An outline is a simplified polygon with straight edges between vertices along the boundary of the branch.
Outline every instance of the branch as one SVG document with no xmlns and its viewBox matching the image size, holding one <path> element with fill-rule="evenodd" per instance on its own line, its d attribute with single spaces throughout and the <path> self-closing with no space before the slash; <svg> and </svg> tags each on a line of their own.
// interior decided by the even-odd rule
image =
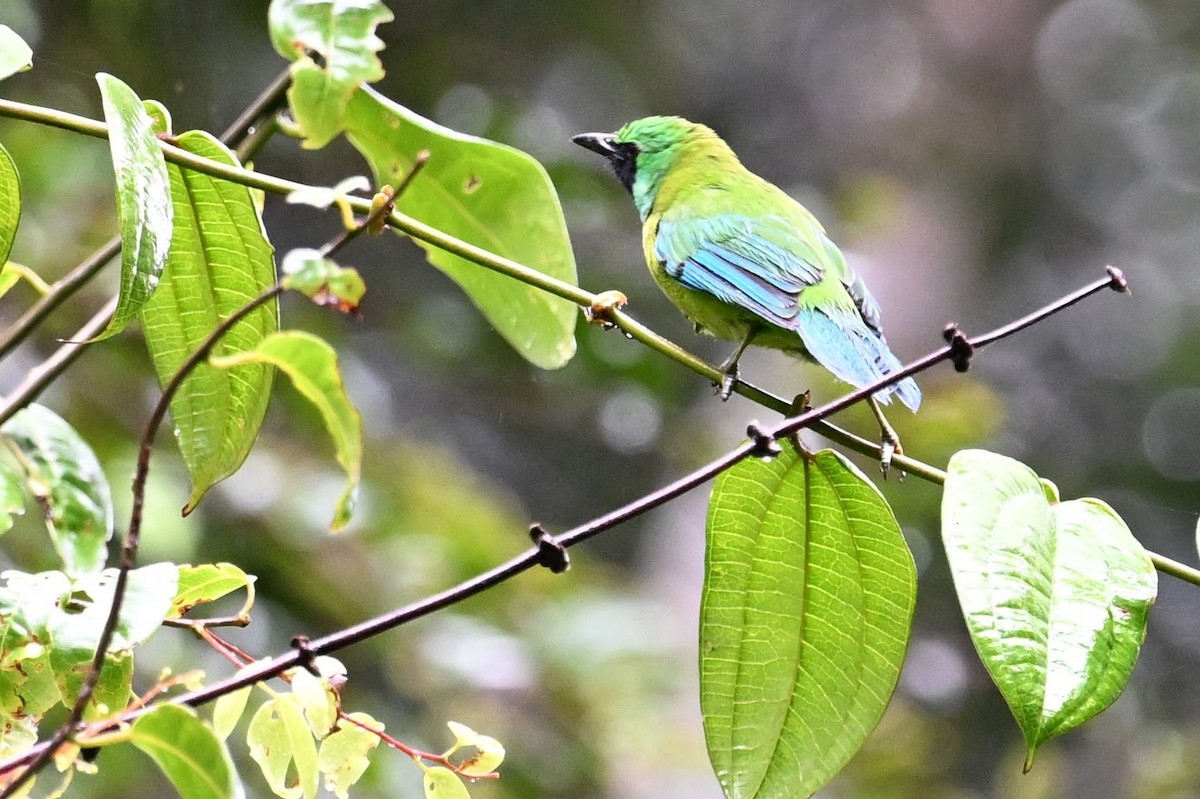
<svg viewBox="0 0 1200 799">
<path fill-rule="evenodd" d="M 700 485 L 748 457 L 771 455 L 778 439 L 812 426 L 842 409 L 902 379 L 951 358 L 962 368 L 974 351 L 1073 304 L 1105 288 L 1125 290 L 1120 273 L 1110 268 L 1108 277 L 1098 280 L 1025 318 L 971 340 L 954 329 L 946 345 L 873 384 L 823 406 L 763 429 L 753 422 L 748 429 L 749 440 L 706 465 L 653 492 L 612 511 L 553 537 L 534 524 L 531 530 L 536 545 L 513 558 L 458 585 L 382 615 L 318 639 L 294 638 L 294 650 L 208 686 L 163 700 L 197 707 L 225 694 L 277 676 L 292 668 L 310 663 L 318 656 L 333 653 L 476 595 L 540 564 L 557 572 L 565 570 L 567 563 L 566 549 L 643 514 Z M 0 764 L 0 774 L 29 762 L 37 763 L 49 757 L 61 740 L 51 740 Z M 1156 555 L 1155 566 L 1170 566 L 1172 573 L 1200 585 L 1200 573 Z M 131 710 L 111 723 L 129 723 L 150 709 L 144 707 Z"/>
</svg>

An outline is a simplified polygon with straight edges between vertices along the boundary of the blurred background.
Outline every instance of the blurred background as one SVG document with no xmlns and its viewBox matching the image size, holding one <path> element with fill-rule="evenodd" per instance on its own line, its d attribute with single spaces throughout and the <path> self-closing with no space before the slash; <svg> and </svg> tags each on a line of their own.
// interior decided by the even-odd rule
<svg viewBox="0 0 1200 799">
<path fill-rule="evenodd" d="M 552 0 L 390 3 L 397 21 L 383 27 L 384 94 L 446 125 L 522 147 L 546 164 L 562 197 L 584 287 L 625 291 L 632 314 L 693 351 L 719 361 L 729 346 L 698 337 L 653 286 L 642 260 L 636 212 L 600 160 L 568 139 L 651 113 L 677 113 L 716 127 L 752 169 L 783 187 L 815 211 L 879 298 L 892 348 L 906 361 L 936 347 L 949 320 L 976 334 L 1027 312 L 1118 265 L 1129 275 L 1132 297 L 1105 293 L 979 354 L 966 377 L 945 366 L 920 378 L 928 399 L 918 415 L 892 414 L 909 454 L 940 467 L 957 448 L 980 445 L 1024 460 L 1070 497 L 1095 496 L 1112 503 L 1147 547 L 1194 564 L 1200 466 L 1200 268 L 1200 5 L 1193 0 L 865 0 L 559 2 Z M 368 433 L 364 494 L 355 526 L 337 539 L 324 530 L 342 481 L 320 422 L 281 379 L 261 443 L 240 473 L 214 490 L 192 517 L 180 519 L 187 478 L 166 437 L 155 462 L 142 560 L 231 561 L 259 576 L 255 624 L 228 637 L 259 656 L 281 651 L 294 633 L 319 635 L 446 587 L 524 549 L 530 520 L 560 530 L 628 501 L 734 446 L 761 409 L 737 397 L 722 406 L 704 381 L 618 335 L 579 325 L 579 354 L 562 371 L 538 372 L 509 350 L 451 283 L 398 236 L 354 243 L 341 260 L 362 270 L 370 287 L 358 322 L 285 300 L 284 326 L 310 329 L 334 340 Z M 509 749 L 501 780 L 472 786 L 476 798 L 715 799 L 721 795 L 706 760 L 696 697 L 696 629 L 707 487 L 579 548 L 568 575 L 529 574 L 466 603 L 343 653 L 351 675 L 346 707 L 375 714 L 396 737 L 434 751 L 449 746 L 449 718 L 499 738 Z M 1164 577 L 1141 659 L 1127 693 L 1096 721 L 1048 745 L 1025 777 L 1021 735 L 971 649 L 938 542 L 939 489 L 914 478 L 881 484 L 910 541 L 921 577 L 911 653 L 890 711 L 861 752 L 823 797 L 1200 797 L 1200 591 Z M 0 18 L 34 46 L 35 70 L 4 81 L 3 96 L 100 117 L 94 73 L 106 70 L 171 108 L 177 129 L 220 130 L 286 66 L 267 41 L 265 0 L 0 0 Z M 53 281 L 116 230 L 106 143 L 29 124 L 0 119 L 0 138 L 20 167 L 25 211 L 13 258 Z M 137 436 L 157 392 L 146 352 L 133 330 L 92 349 L 41 398 L 95 445 L 124 509 Z M 117 284 L 112 267 L 0 366 L 0 389 L 11 387 L 102 304 Z M 313 154 L 278 136 L 256 161 L 260 170 L 325 185 L 368 168 L 344 142 Z M 104 752 L 99 776 L 76 779 L 71 796 L 171 795 L 148 760 L 123 751 Z M 267 198 L 265 221 L 277 250 L 320 245 L 338 229 L 337 217 Z M 784 396 L 811 387 L 819 400 L 840 391 L 817 370 L 773 353 L 750 353 L 742 376 Z M 229 666 L 178 631 L 164 630 L 144 650 L 139 672 L 149 681 L 162 664 L 226 675 Z M 378 751 L 357 796 L 419 797 L 420 773 L 402 755 Z M 3 567 L 53 568 L 38 521 L 29 519 L 4 538 Z M 0 324 L 11 322 L 33 298 L 23 287 L 0 301 Z M 255 766 L 238 750 L 249 791 L 267 794 Z M 843 424 L 873 437 L 867 415 L 848 413 Z"/>
</svg>

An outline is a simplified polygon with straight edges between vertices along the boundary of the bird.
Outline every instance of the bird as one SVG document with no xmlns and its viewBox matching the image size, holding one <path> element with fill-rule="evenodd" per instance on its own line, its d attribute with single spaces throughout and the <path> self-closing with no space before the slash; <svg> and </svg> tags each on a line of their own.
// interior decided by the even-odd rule
<svg viewBox="0 0 1200 799">
<path fill-rule="evenodd" d="M 629 122 L 613 133 L 584 133 L 572 137 L 573 142 L 606 158 L 618 180 L 631 195 L 643 225 L 643 249 L 651 274 L 660 289 L 700 331 L 737 343 L 737 348 L 720 366 L 723 377 L 718 386 L 722 399 L 728 399 L 738 379 L 737 363 L 749 345 L 768 347 L 818 363 L 842 381 L 861 388 L 902 368 L 883 335 L 880 306 L 813 214 L 784 191 L 746 168 L 728 144 L 711 127 L 676 116 L 651 116 Z M 923 396 L 911 376 L 868 398 L 882 431 L 881 465 L 885 473 L 900 442 L 878 405 L 896 397 L 915 413 Z"/>
</svg>

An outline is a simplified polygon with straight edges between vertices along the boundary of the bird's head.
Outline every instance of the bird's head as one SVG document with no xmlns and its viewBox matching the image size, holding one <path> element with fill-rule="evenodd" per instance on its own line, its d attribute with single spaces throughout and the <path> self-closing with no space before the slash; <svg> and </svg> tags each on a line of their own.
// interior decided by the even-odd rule
<svg viewBox="0 0 1200 799">
<path fill-rule="evenodd" d="M 620 182 L 629 190 L 644 218 L 666 175 L 683 155 L 696 147 L 718 146 L 727 149 L 719 137 L 707 126 L 674 116 L 652 116 L 630 122 L 614 133 L 587 133 L 574 136 L 572 141 L 607 158 Z"/>
</svg>

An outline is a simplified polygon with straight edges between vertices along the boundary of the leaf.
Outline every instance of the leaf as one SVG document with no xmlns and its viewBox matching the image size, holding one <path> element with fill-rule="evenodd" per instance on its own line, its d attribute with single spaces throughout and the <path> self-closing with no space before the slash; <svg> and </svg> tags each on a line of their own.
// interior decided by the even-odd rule
<svg viewBox="0 0 1200 799">
<path fill-rule="evenodd" d="M 281 282 L 286 289 L 300 291 L 320 306 L 331 306 L 342 312 L 352 312 L 356 310 L 367 288 L 358 272 L 351 268 L 344 268 L 314 249 L 302 248 L 291 250 L 285 255 L 281 267 L 283 274 Z"/>
<path fill-rule="evenodd" d="M 233 731 L 244 712 L 254 686 L 247 686 L 230 693 L 224 694 L 217 699 L 214 705 L 212 724 L 215 732 L 221 740 L 226 740 Z"/>
<path fill-rule="evenodd" d="M 20 178 L 15 163 L 6 149 L 0 146 L 0 266 L 5 266 L 16 236 L 21 214 Z M 18 277 L 12 277 L 14 284 Z M 0 26 L 0 32 L 6 29 Z"/>
<path fill-rule="evenodd" d="M 336 354 L 327 342 L 311 334 L 299 331 L 290 331 L 275 334 L 266 339 L 253 351 L 209 359 L 213 365 L 223 368 L 256 361 L 275 365 L 288 374 L 296 388 L 315 405 L 334 441 L 338 461 L 347 473 L 348 485 L 338 501 L 331 529 L 336 531 L 344 527 L 351 517 L 361 471 L 362 447 L 362 427 L 361 418 L 347 396 L 338 370 Z"/>
<path fill-rule="evenodd" d="M 492 737 L 478 734 L 472 729 L 458 722 L 448 721 L 447 725 L 456 738 L 454 746 L 445 753 L 446 757 L 465 748 L 472 748 L 476 751 L 472 756 L 458 764 L 459 773 L 469 777 L 478 777 L 490 774 L 501 764 L 505 756 L 505 750 L 498 740 Z"/>
<path fill-rule="evenodd" d="M 557 195 L 543 167 L 529 155 L 508 146 L 452 131 L 436 124 L 364 87 L 351 100 L 346 122 L 349 139 L 371 165 L 378 184 L 398 185 L 411 169 L 418 152 L 429 152 L 429 161 L 397 200 L 398 210 L 448 234 L 572 284 L 577 281 L 574 257 Z M 578 310 L 572 303 L 415 239 L 432 264 L 454 280 L 497 330 L 521 355 L 540 368 L 553 369 L 565 365 L 575 353 L 574 332 Z"/>
<path fill-rule="evenodd" d="M 107 554 L 107 542 L 113 533 L 113 511 L 109 486 L 94 453 L 70 425 L 45 407 L 35 404 L 22 409 L 0 428 L 0 433 L 15 452 L 29 489 L 43 509 L 52 542 L 68 574 L 77 575 L 102 570 Z"/>
<path fill-rule="evenodd" d="M 262 704 L 250 722 L 247 738 L 251 756 L 259 765 L 272 791 L 285 799 L 312 799 L 318 787 L 317 750 L 311 733 L 295 697 L 290 694 L 283 694 Z M 289 779 L 289 769 L 294 765 L 295 779 Z"/>
<path fill-rule="evenodd" d="M 0 25 L 0 80 L 16 73 L 30 69 L 32 65 L 32 51 L 24 40 L 7 25 Z M 4 262 L 4 258 L 0 256 L 0 263 Z"/>
<path fill-rule="evenodd" d="M 943 539 L 963 614 L 980 657 L 1010 707 L 1027 741 L 1027 771 L 1040 744 L 1083 723 L 1111 704 L 1126 686 L 1144 636 L 1147 613 L 1157 593 L 1157 578 L 1152 561 L 1117 514 L 1100 500 L 1083 499 L 1051 504 L 1045 484 L 1030 468 L 1011 458 L 980 450 L 958 452 L 949 463 L 942 507 Z"/>
<path fill-rule="evenodd" d="M 915 601 L 915 567 L 893 514 L 879 492 L 854 466 L 832 451 L 801 455 L 790 444 L 772 461 L 745 460 L 716 479 L 709 507 L 705 580 L 702 598 L 700 652 L 701 705 L 710 760 L 727 797 L 795 797 L 812 795 L 846 764 L 881 718 L 898 679 L 907 644 Z"/>
<path fill-rule="evenodd" d="M 7 463 L 0 461 L 0 534 L 8 531 L 13 525 L 13 515 L 24 515 L 25 501 L 21 478 L 13 467 Z"/>
<path fill-rule="evenodd" d="M 105 339 L 121 331 L 150 297 L 156 288 L 166 263 L 172 235 L 173 213 L 170 183 L 164 157 L 153 130 L 153 122 L 137 95 L 119 79 L 105 73 L 97 73 L 100 87 L 117 187 L 117 203 L 122 243 L 121 285 L 117 307 L 110 323 L 95 340 Z"/>
<path fill-rule="evenodd" d="M 462 781 L 453 771 L 444 767 L 434 767 L 426 770 L 424 777 L 424 790 L 426 799 L 469 799 L 469 793 Z"/>
<path fill-rule="evenodd" d="M 303 669 L 295 669 L 290 672 L 292 691 L 298 702 L 313 736 L 319 740 L 329 735 L 337 723 L 338 705 L 337 698 L 330 686 L 328 680 L 316 677 Z"/>
<path fill-rule="evenodd" d="M 160 385 L 165 387 L 183 363 L 221 323 L 275 282 L 273 248 L 264 235 L 257 209 L 247 187 L 170 164 L 168 168 L 175 223 L 167 269 L 155 293 L 141 309 L 140 317 Z M 219 370 L 200 363 L 176 392 L 170 405 L 175 437 L 194 484 L 183 513 L 190 513 L 211 486 L 235 472 L 244 461 L 256 439 L 267 409 L 274 369 L 264 364 L 250 363 L 231 370 Z M 223 335 L 212 353 L 219 355 L 248 351 L 278 329 L 278 303 L 273 300 L 253 312 Z M 208 133 L 193 130 L 176 137 L 179 148 L 225 165 L 238 165 L 236 157 Z M 164 133 L 170 124 L 164 109 L 151 110 Z"/>
<path fill-rule="evenodd" d="M 340 799 L 348 799 L 350 789 L 358 780 L 369 765 L 368 753 L 380 743 L 379 736 L 346 722 L 338 730 L 322 741 L 318 755 L 318 768 L 325 777 L 324 787 Z M 351 718 L 374 729 L 382 731 L 385 727 L 368 714 L 359 712 L 348 714 Z"/>
<path fill-rule="evenodd" d="M 247 574 L 238 567 L 229 563 L 185 565 L 179 566 L 176 594 L 171 603 L 170 618 L 180 618 L 198 604 L 212 602 L 234 591 L 245 588 L 248 594 L 247 602 L 240 615 L 247 613 L 253 602 L 254 592 L 253 585 L 255 578 Z"/>
<path fill-rule="evenodd" d="M 269 6 L 268 20 L 272 43 L 282 56 L 294 62 L 291 68 L 292 84 L 287 93 L 294 118 L 304 133 L 303 147 L 311 149 L 323 147 L 342 131 L 347 105 L 359 83 L 379 81 L 385 73 L 377 54 L 385 45 L 374 33 L 377 26 L 394 18 L 392 12 L 377 0 L 273 0 Z"/>
<path fill-rule="evenodd" d="M 109 652 L 114 653 L 131 649 L 144 642 L 160 628 L 163 620 L 168 616 L 177 585 L 178 568 L 172 563 L 157 563 L 134 569 L 129 573 L 120 614 Z M 109 568 L 100 573 L 84 575 L 72 581 L 69 591 L 78 599 L 80 606 L 77 610 L 59 608 L 51 615 L 47 627 L 56 649 L 72 649 L 92 653 L 99 642 L 100 634 L 109 614 L 117 581 L 117 569 Z"/>
<path fill-rule="evenodd" d="M 183 799 L 240 799 L 245 793 L 235 770 L 228 750 L 212 729 L 198 717 L 194 710 L 179 705 L 161 704 L 134 721 L 130 733 L 130 741 L 153 759 Z"/>
</svg>

